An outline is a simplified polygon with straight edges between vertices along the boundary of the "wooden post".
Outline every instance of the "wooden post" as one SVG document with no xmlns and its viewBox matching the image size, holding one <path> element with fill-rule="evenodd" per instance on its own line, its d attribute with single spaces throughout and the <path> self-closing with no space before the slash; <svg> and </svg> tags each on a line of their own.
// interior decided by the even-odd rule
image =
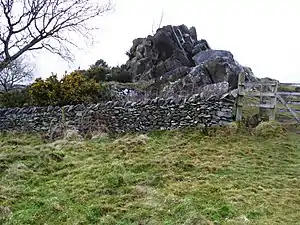
<svg viewBox="0 0 300 225">
<path fill-rule="evenodd" d="M 245 94 L 245 74 L 246 73 L 242 72 L 239 74 L 238 81 L 238 91 L 236 107 L 236 121 L 241 121 L 242 119 L 242 112 L 243 102 L 243 98 Z"/>
<path fill-rule="evenodd" d="M 275 82 L 277 83 L 273 86 L 272 84 L 271 89 L 272 93 L 274 93 L 274 97 L 273 95 L 270 100 L 270 104 L 272 108 L 270 110 L 269 119 L 270 121 L 274 121 L 276 117 L 276 107 L 277 97 L 278 81 Z"/>
<path fill-rule="evenodd" d="M 260 94 L 261 92 L 260 101 L 259 106 L 260 104 L 259 111 L 259 120 L 261 121 L 266 120 L 267 117 L 268 119 L 268 109 L 266 107 L 262 107 L 262 105 L 266 105 L 267 103 L 267 97 L 263 96 L 263 93 L 266 93 L 268 90 L 268 86 L 264 83 L 268 82 L 267 80 L 263 79 L 261 79 Z"/>
</svg>

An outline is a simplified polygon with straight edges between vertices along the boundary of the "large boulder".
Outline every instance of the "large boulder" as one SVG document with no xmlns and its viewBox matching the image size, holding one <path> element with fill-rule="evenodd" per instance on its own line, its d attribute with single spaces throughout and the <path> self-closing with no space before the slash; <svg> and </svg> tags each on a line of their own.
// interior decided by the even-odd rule
<svg viewBox="0 0 300 225">
<path fill-rule="evenodd" d="M 162 60 L 166 60 L 172 56 L 173 55 L 173 51 L 179 49 L 179 48 L 175 42 L 174 42 L 171 29 L 169 28 L 171 27 L 165 27 L 157 30 L 156 34 L 153 36 L 154 40 L 154 44 L 155 48 L 159 53 L 159 59 Z"/>
<path fill-rule="evenodd" d="M 193 58 L 200 71 L 203 70 L 206 75 L 210 77 L 212 83 L 217 83 L 227 81 L 229 84 L 229 88 L 233 89 L 237 88 L 238 74 L 244 70 L 242 66 L 237 63 L 234 59 L 233 55 L 228 51 L 207 49 L 209 50 L 202 51 L 195 55 Z"/>
<path fill-rule="evenodd" d="M 153 36 L 149 35 L 146 39 L 138 38 L 133 40 L 133 44 L 128 53 L 129 59 L 126 63 L 127 69 L 132 75 L 134 81 L 136 82 L 147 79 L 150 80 L 161 76 L 168 72 L 183 66 L 193 67 L 194 63 L 192 59 L 191 59 L 194 46 L 197 40 L 194 40 L 197 36 L 195 28 L 188 29 L 185 25 L 175 26 L 168 25 L 158 29 Z M 182 45 L 179 44 L 174 33 L 176 31 L 181 32 L 182 36 L 185 41 Z"/>
<path fill-rule="evenodd" d="M 228 83 L 228 90 L 237 88 L 238 74 L 242 71 L 246 72 L 247 80 L 254 76 L 250 68 L 241 66 L 234 58 L 233 54 L 229 51 L 212 49 L 204 38 L 197 41 L 197 32 L 195 27 L 188 28 L 185 24 L 177 26 L 170 25 L 159 28 L 153 36 L 150 35 L 145 38 L 138 38 L 133 41 L 131 49 L 127 54 L 130 57 L 126 64 L 127 71 L 131 73 L 134 82 L 141 82 L 150 81 L 153 83 L 160 83 L 154 86 L 160 88 L 159 93 L 164 94 L 164 92 L 169 94 L 181 92 L 183 89 L 190 93 L 198 91 L 206 85 Z M 225 88 L 222 85 L 222 90 Z"/>
</svg>

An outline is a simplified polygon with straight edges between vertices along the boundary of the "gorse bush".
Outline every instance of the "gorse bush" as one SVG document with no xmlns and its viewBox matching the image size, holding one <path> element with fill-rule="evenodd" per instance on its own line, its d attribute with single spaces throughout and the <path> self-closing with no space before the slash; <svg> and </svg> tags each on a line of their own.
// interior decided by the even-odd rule
<svg viewBox="0 0 300 225">
<path fill-rule="evenodd" d="M 99 100 L 106 100 L 107 95 L 105 94 L 105 90 L 104 86 L 94 80 L 86 78 L 83 74 L 76 72 L 72 72 L 72 73 L 64 77 L 61 81 L 61 87 L 62 95 L 64 102 L 62 103 L 67 104 L 77 104 L 85 102 L 95 102 Z"/>
<path fill-rule="evenodd" d="M 57 79 L 57 75 L 53 75 L 43 80 L 40 78 L 35 81 L 29 88 L 28 91 L 32 106 L 33 105 L 41 106 L 54 105 L 68 105 L 84 103 L 90 103 L 109 99 L 108 89 L 102 84 L 92 79 L 90 79 L 83 75 L 83 73 L 79 71 L 75 71 L 65 76 L 60 80 Z"/>
<path fill-rule="evenodd" d="M 132 82 L 132 74 L 126 70 L 126 65 L 124 65 L 113 67 L 109 67 L 105 60 L 99 59 L 86 70 L 76 70 L 66 75 L 62 79 L 58 79 L 57 75 L 53 74 L 46 79 L 38 78 L 30 85 L 25 89 L 21 91 L 16 91 L 0 94 L 0 107 L 22 107 L 27 105 L 40 106 L 47 106 L 51 105 L 54 106 L 71 105 L 83 103 L 90 103 L 102 101 L 112 100 L 111 91 L 109 87 L 109 81 L 115 81 L 121 83 L 125 83 Z"/>
<path fill-rule="evenodd" d="M 44 80 L 41 78 L 37 78 L 33 84 L 29 86 L 28 91 L 29 96 L 31 104 L 39 106 L 54 105 L 60 105 L 61 103 L 61 84 L 59 80 L 57 79 L 57 75 L 51 75 L 51 76 L 47 78 Z"/>
</svg>

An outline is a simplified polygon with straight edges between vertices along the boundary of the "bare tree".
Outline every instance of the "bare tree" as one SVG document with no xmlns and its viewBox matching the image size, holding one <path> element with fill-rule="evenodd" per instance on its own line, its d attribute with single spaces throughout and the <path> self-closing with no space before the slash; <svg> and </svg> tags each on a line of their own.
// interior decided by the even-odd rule
<svg viewBox="0 0 300 225">
<path fill-rule="evenodd" d="M 10 63 L 18 58 L 26 52 L 41 49 L 45 49 L 60 56 L 66 60 L 72 60 L 72 55 L 69 46 L 77 46 L 70 37 L 75 34 L 79 34 L 90 39 L 90 32 L 97 27 L 91 27 L 91 20 L 112 9 L 113 8 L 109 0 L 107 4 L 101 5 L 93 0 L 0 0 L 0 56 L 3 60 L 0 61 L 0 71 L 7 67 Z"/>
<path fill-rule="evenodd" d="M 7 65 L 0 73 L 0 86 L 3 90 L 3 91 L 7 92 L 11 90 L 18 84 L 23 84 L 24 82 L 32 80 L 33 76 L 33 72 L 34 68 L 30 63 L 26 61 L 24 57 L 20 57 Z"/>
</svg>

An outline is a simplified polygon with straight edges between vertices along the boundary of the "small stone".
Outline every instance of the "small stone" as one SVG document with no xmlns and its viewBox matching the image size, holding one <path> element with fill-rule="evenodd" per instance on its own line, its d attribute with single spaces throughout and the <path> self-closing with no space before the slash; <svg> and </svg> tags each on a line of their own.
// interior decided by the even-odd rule
<svg viewBox="0 0 300 225">
<path fill-rule="evenodd" d="M 189 120 L 193 119 L 189 116 L 184 117 L 188 120 Z"/>
<path fill-rule="evenodd" d="M 78 111 L 77 113 L 76 111 L 76 116 L 82 117 L 83 115 L 83 111 Z"/>
</svg>

